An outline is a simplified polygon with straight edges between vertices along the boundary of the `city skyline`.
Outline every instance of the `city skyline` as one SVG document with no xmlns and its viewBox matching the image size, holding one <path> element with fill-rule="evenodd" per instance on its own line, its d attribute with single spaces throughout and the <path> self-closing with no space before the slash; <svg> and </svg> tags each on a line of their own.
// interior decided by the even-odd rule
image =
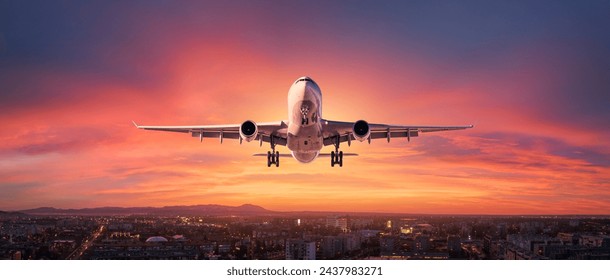
<svg viewBox="0 0 610 280">
<path fill-rule="evenodd" d="M 175 7 L 162 1 L 142 3 L 68 2 L 6 2 L 0 2 L 0 119 L 4 129 L 0 133 L 0 210 L 9 211 L 41 207 L 76 208 L 114 206 L 121 207 L 214 204 L 232 205 L 253 204 L 277 211 L 326 211 L 449 214 L 603 214 L 610 214 L 610 130 L 610 95 L 610 20 L 605 13 L 610 6 L 602 0 L 583 3 L 557 1 L 484 3 L 476 2 L 397 2 L 340 4 L 321 2 L 262 2 L 200 3 Z M 410 140 L 355 142 L 342 150 L 361 155 L 346 159 L 342 169 L 331 168 L 324 158 L 306 166 L 286 159 L 280 168 L 268 168 L 262 159 L 250 155 L 267 151 L 269 146 L 207 139 L 202 142 L 187 135 L 138 131 L 130 121 L 145 125 L 261 122 L 286 118 L 286 94 L 291 83 L 303 74 L 313 77 L 322 89 L 323 118 L 373 122 L 451 125 L 473 123 L 474 130 L 422 135 Z"/>
<path fill-rule="evenodd" d="M 302 214 L 296 213 L 280 215 L 250 215 L 246 213 L 231 215 L 185 213 L 177 215 L 148 214 L 118 215 L 0 215 L 0 259 L 7 260 L 39 259 L 140 260 L 326 260 L 331 259 L 354 260 L 478 260 L 607 260 L 610 256 L 610 237 L 607 233 L 610 223 L 609 217 L 521 216 L 446 216 L 424 215 L 354 215 Z"/>
</svg>

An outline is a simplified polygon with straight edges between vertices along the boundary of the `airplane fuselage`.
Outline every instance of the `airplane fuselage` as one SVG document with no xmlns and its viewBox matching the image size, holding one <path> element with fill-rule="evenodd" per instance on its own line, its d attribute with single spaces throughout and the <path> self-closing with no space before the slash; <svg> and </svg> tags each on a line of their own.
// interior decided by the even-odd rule
<svg viewBox="0 0 610 280">
<path fill-rule="evenodd" d="M 291 152 L 293 157 L 299 162 L 306 163 L 313 161 L 318 155 L 323 146 L 322 121 L 322 98 L 321 91 L 317 84 L 311 79 L 307 77 L 303 77 L 298 79 L 290 88 L 288 94 L 288 122 L 287 147 Z"/>
</svg>

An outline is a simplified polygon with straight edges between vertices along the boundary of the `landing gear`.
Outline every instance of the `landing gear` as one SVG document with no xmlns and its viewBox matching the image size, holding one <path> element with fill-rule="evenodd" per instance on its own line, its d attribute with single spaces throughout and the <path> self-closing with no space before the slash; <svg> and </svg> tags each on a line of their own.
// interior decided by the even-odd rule
<svg viewBox="0 0 610 280">
<path fill-rule="evenodd" d="M 267 158 L 268 161 L 267 162 L 268 167 L 269 167 L 273 164 L 277 167 L 279 167 L 279 157 L 280 159 L 279 152 L 277 151 L 275 151 L 275 144 L 273 140 L 273 137 L 271 137 L 271 147 L 272 151 L 268 151 Z"/>
<path fill-rule="evenodd" d="M 267 160 L 268 158 L 267 164 L 269 168 L 273 163 L 276 167 L 279 167 L 279 152 L 274 152 L 268 151 Z"/>
<path fill-rule="evenodd" d="M 343 166 L 343 152 L 338 150 L 340 149 L 339 148 L 340 140 L 338 135 L 334 144 L 335 148 L 335 151 L 332 151 L 331 154 L 331 167 L 334 167 L 336 163 L 337 164 L 341 167 Z"/>
<path fill-rule="evenodd" d="M 336 154 L 333 150 L 331 153 L 331 167 L 334 167 L 336 163 L 337 164 L 341 167 L 343 166 L 343 153 L 344 152 L 340 151 L 337 153 Z"/>
<path fill-rule="evenodd" d="M 310 109 L 308 105 L 304 104 L 303 104 L 300 109 L 302 116 L 302 120 L 301 124 L 302 126 L 309 125 L 309 121 L 308 114 Z"/>
</svg>

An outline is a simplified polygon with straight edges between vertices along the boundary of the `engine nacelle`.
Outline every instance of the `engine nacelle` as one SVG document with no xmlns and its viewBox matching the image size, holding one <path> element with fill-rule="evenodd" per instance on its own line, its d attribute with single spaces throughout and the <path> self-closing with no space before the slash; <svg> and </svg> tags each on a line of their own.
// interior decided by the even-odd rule
<svg viewBox="0 0 610 280">
<path fill-rule="evenodd" d="M 353 135 L 355 139 L 360 141 L 364 141 L 368 139 L 370 135 L 370 128 L 367 122 L 363 120 L 358 120 L 360 121 L 355 122 L 353 128 Z"/>
<path fill-rule="evenodd" d="M 258 133 L 258 129 L 257 125 L 253 121 L 247 120 L 240 125 L 239 133 L 241 138 L 247 142 L 249 142 L 255 139 Z"/>
</svg>

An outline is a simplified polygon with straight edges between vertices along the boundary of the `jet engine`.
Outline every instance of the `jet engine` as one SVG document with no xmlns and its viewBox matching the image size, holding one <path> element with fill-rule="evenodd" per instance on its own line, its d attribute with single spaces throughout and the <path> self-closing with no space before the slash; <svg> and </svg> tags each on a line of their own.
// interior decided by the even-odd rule
<svg viewBox="0 0 610 280">
<path fill-rule="evenodd" d="M 364 141 L 368 139 L 370 135 L 370 130 L 369 126 L 367 122 L 363 120 L 358 120 L 360 121 L 355 122 L 353 128 L 353 135 L 355 139 L 360 141 Z"/>
<path fill-rule="evenodd" d="M 258 129 L 257 125 L 253 121 L 247 120 L 240 125 L 239 134 L 240 132 L 240 137 L 247 142 L 249 142 L 255 139 L 258 133 Z"/>
</svg>

